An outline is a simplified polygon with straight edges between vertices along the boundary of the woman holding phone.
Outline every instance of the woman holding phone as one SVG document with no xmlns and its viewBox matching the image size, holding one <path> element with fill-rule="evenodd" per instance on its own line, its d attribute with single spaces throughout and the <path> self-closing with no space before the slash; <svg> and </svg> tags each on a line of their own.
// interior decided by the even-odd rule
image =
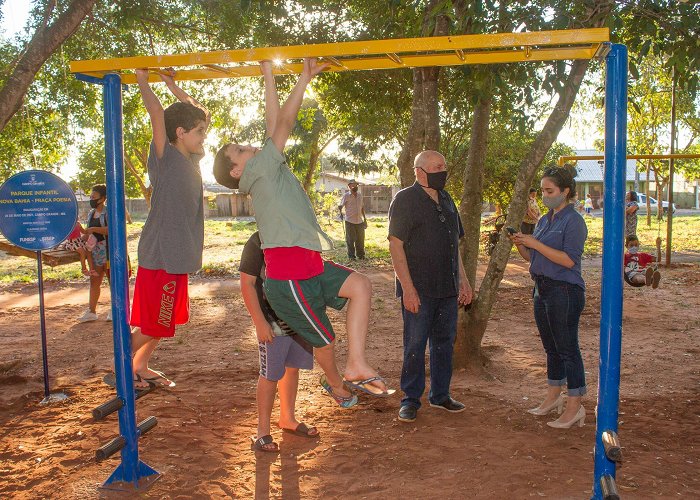
<svg viewBox="0 0 700 500">
<path fill-rule="evenodd" d="M 541 405 L 528 411 L 536 415 L 546 415 L 555 409 L 562 410 L 564 403 L 561 392 L 562 387 L 566 385 L 568 394 L 566 409 L 558 419 L 547 423 L 552 428 L 569 428 L 576 424 L 584 426 L 585 410 L 581 403 L 582 396 L 586 393 L 585 373 L 578 338 L 579 319 L 585 303 L 585 284 L 581 274 L 581 259 L 587 234 L 587 225 L 571 202 L 576 193 L 575 170 L 573 166 L 545 168 L 541 184 L 543 204 L 551 210 L 540 219 L 532 235 L 517 233 L 510 236 L 521 256 L 530 262 L 530 274 L 535 283 L 533 293 L 535 319 L 547 358 L 547 393 Z"/>
</svg>

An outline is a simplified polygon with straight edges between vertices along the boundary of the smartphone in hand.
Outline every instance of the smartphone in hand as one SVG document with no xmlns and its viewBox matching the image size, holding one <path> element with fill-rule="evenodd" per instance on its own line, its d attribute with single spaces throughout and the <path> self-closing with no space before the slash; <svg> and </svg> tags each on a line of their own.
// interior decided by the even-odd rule
<svg viewBox="0 0 700 500">
<path fill-rule="evenodd" d="M 517 233 L 517 230 L 514 228 L 510 226 L 507 226 L 505 229 L 511 236 Z"/>
</svg>

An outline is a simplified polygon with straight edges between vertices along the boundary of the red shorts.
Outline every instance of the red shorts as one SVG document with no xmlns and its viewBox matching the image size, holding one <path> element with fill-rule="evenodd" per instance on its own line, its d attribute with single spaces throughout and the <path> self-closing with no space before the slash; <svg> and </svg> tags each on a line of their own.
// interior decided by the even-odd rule
<svg viewBox="0 0 700 500">
<path fill-rule="evenodd" d="M 175 333 L 175 325 L 188 323 L 189 317 L 188 274 L 171 274 L 163 270 L 152 270 L 138 266 L 131 315 L 130 325 L 141 328 L 142 334 L 154 337 L 173 337 Z"/>
</svg>

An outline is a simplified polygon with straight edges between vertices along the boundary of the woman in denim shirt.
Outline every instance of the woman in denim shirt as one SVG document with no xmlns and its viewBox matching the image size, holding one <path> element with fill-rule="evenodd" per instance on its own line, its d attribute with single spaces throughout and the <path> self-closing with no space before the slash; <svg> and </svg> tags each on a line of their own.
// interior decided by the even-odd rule
<svg viewBox="0 0 700 500">
<path fill-rule="evenodd" d="M 551 210 L 538 223 L 533 235 L 518 233 L 511 237 L 522 257 L 530 262 L 530 273 L 535 283 L 533 294 L 535 318 L 544 349 L 547 355 L 547 394 L 543 402 L 528 412 L 537 415 L 545 415 L 555 408 L 561 412 L 564 403 L 561 392 L 562 386 L 567 385 L 568 398 L 565 411 L 557 420 L 548 422 L 549 427 L 568 428 L 575 424 L 582 426 L 585 418 L 585 410 L 581 403 L 582 396 L 586 393 L 585 374 L 578 339 L 579 318 L 585 303 L 585 284 L 581 275 L 581 258 L 587 234 L 586 222 L 570 202 L 576 195 L 575 170 L 573 166 L 546 168 L 541 183 L 542 201 Z"/>
</svg>

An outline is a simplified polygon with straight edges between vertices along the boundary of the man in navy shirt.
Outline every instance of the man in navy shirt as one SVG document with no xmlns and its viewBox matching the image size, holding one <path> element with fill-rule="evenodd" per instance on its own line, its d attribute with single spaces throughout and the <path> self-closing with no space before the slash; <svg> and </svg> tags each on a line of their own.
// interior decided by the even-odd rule
<svg viewBox="0 0 700 500">
<path fill-rule="evenodd" d="M 397 294 L 401 299 L 404 328 L 404 358 L 401 379 L 401 388 L 404 393 L 398 419 L 404 422 L 413 422 L 421 405 L 420 399 L 425 389 L 425 346 L 430 341 L 430 371 L 431 383 L 429 397 L 430 406 L 457 413 L 465 409 L 463 404 L 452 399 L 449 392 L 452 370 L 453 343 L 455 339 L 458 304 L 466 305 L 472 301 L 472 290 L 465 273 L 458 250 L 459 240 L 464 233 L 457 209 L 451 197 L 444 189 L 447 174 L 444 156 L 435 151 L 422 151 L 414 160 L 416 183 L 398 193 L 392 202 L 389 213 L 389 231 L 390 251 L 397 279 Z"/>
</svg>

